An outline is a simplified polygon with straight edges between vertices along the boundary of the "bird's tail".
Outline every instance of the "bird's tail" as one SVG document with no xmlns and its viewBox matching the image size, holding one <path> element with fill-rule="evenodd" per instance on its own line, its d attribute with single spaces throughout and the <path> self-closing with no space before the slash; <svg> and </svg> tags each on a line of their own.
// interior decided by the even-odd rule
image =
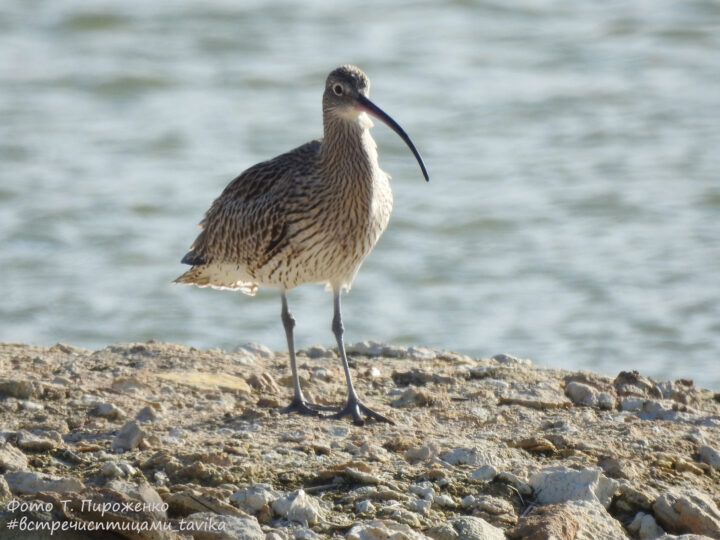
<svg viewBox="0 0 720 540">
<path fill-rule="evenodd" d="M 211 287 L 217 289 L 227 289 L 241 292 L 252 296 L 256 294 L 258 288 L 258 284 L 240 270 L 237 265 L 231 264 L 202 264 L 193 267 L 174 280 L 174 283 L 191 284 L 201 287 Z"/>
</svg>

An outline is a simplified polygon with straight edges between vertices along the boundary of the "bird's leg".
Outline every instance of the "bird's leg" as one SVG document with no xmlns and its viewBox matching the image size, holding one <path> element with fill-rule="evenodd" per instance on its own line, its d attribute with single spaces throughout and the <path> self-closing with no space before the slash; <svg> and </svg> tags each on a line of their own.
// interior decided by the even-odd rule
<svg viewBox="0 0 720 540">
<path fill-rule="evenodd" d="M 321 410 L 336 410 L 331 407 L 327 407 L 311 403 L 306 400 L 302 392 L 300 385 L 295 354 L 293 330 L 295 325 L 295 321 L 288 309 L 287 300 L 285 290 L 281 292 L 282 305 L 282 311 L 281 316 L 286 335 L 292 373 L 294 390 L 294 395 L 291 402 L 288 406 L 281 409 L 281 413 L 297 412 L 301 414 L 312 415 L 316 415 Z"/>
<path fill-rule="evenodd" d="M 394 424 L 391 420 L 371 409 L 362 403 L 359 399 L 353 385 L 349 366 L 343 341 L 343 334 L 344 330 L 342 322 L 340 306 L 340 289 L 334 289 L 334 314 L 332 324 L 332 330 L 335 336 L 338 347 L 338 351 L 342 360 L 347 383 L 348 395 L 346 403 L 342 410 L 333 415 L 334 418 L 342 418 L 346 416 L 352 416 L 353 420 L 356 425 L 364 425 L 364 419 L 361 413 L 378 421 Z"/>
</svg>

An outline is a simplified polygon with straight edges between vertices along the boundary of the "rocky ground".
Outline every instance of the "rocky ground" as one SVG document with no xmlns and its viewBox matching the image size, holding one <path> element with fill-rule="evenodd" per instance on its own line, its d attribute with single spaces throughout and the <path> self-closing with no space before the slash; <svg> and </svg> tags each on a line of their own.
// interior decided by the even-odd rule
<svg viewBox="0 0 720 540">
<path fill-rule="evenodd" d="M 369 422 L 360 428 L 345 420 L 279 414 L 291 395 L 287 354 L 251 344 L 232 352 L 152 342 L 113 345 L 96 352 L 62 344 L 49 348 L 18 344 L 0 345 L 0 539 L 58 538 L 64 540 L 107 538 L 154 539 L 305 539 L 339 537 L 351 539 L 459 538 L 522 539 L 720 538 L 720 396 L 684 380 L 656 382 L 632 371 L 613 378 L 590 373 L 546 369 L 504 354 L 482 360 L 451 352 L 363 343 L 349 347 L 357 389 L 366 402 L 395 421 L 394 425 Z M 344 377 L 335 350 L 315 347 L 299 352 L 299 369 L 309 398 L 319 403 L 338 404 L 344 399 Z"/>
</svg>

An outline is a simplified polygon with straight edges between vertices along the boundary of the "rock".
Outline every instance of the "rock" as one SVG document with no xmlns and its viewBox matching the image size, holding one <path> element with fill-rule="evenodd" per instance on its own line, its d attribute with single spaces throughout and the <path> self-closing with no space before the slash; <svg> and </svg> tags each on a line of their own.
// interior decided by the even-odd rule
<svg viewBox="0 0 720 540">
<path fill-rule="evenodd" d="M 273 502 L 279 497 L 279 493 L 273 489 L 271 484 L 256 484 L 251 487 L 239 490 L 234 493 L 230 496 L 230 501 L 237 505 L 238 507 L 251 513 L 258 512 L 264 506 Z"/>
<path fill-rule="evenodd" d="M 374 514 L 375 510 L 375 506 L 368 500 L 362 500 L 360 501 L 356 501 L 355 506 L 355 512 L 361 514 L 366 513 L 370 514 Z"/>
<path fill-rule="evenodd" d="M 19 380 L 0 378 L 0 397 L 12 397 L 20 399 L 26 399 L 39 396 L 41 392 L 40 384 L 27 380 Z"/>
<path fill-rule="evenodd" d="M 488 482 L 493 480 L 498 474 L 498 470 L 494 466 L 490 465 L 485 465 L 473 471 L 470 477 L 472 480 L 480 482 Z"/>
<path fill-rule="evenodd" d="M 290 520 L 303 524 L 315 524 L 319 522 L 323 513 L 320 504 L 316 498 L 306 494 L 304 490 L 300 489 L 299 490 L 276 500 L 272 504 L 272 509 L 278 514 Z"/>
<path fill-rule="evenodd" d="M 589 385 L 574 381 L 568 383 L 565 388 L 565 393 L 575 405 L 590 406 L 595 406 L 598 402 L 597 391 Z"/>
<path fill-rule="evenodd" d="M 364 523 L 353 526 L 346 535 L 346 540 L 429 540 L 429 537 L 421 533 L 414 531 L 406 524 L 398 522 L 394 520 L 375 520 L 368 523 Z"/>
<path fill-rule="evenodd" d="M 138 422 L 155 422 L 158 418 L 158 413 L 154 407 L 149 405 L 142 408 L 137 414 L 135 418 Z"/>
<path fill-rule="evenodd" d="M 422 445 L 420 446 L 412 446 L 406 449 L 404 453 L 404 457 L 411 463 L 428 460 L 433 457 L 437 454 L 437 448 L 433 445 Z"/>
<path fill-rule="evenodd" d="M 427 531 L 428 536 L 437 540 L 505 540 L 505 535 L 502 529 L 497 528 L 480 518 L 468 516 L 451 518 L 450 520 L 441 526 L 432 528 Z"/>
<path fill-rule="evenodd" d="M 601 469 L 597 467 L 580 470 L 575 470 L 564 467 L 552 467 L 543 470 L 531 476 L 529 482 L 536 494 L 537 501 L 542 505 L 567 502 L 574 500 L 598 501 L 604 508 L 608 508 L 613 495 L 619 486 L 618 482 L 604 476 Z"/>
<path fill-rule="evenodd" d="M 91 415 L 103 417 L 112 420 L 117 420 L 125 417 L 126 413 L 120 408 L 114 404 L 109 402 L 104 402 L 99 404 L 90 411 Z"/>
<path fill-rule="evenodd" d="M 58 433 L 56 439 L 47 438 L 33 434 L 24 430 L 19 430 L 17 437 L 17 446 L 21 449 L 26 451 L 39 452 L 53 450 L 63 443 Z"/>
<path fill-rule="evenodd" d="M 210 512 L 199 512 L 188 516 L 184 521 L 193 523 L 192 536 L 193 540 L 225 540 L 229 539 L 238 540 L 265 540 L 265 534 L 262 530 L 256 518 L 251 516 L 240 516 L 220 515 Z"/>
<path fill-rule="evenodd" d="M 711 468 L 720 470 L 720 452 L 716 449 L 711 446 L 707 445 L 702 445 L 698 447 L 698 454 L 701 461 L 711 466 Z"/>
<path fill-rule="evenodd" d="M 34 472 L 17 471 L 5 473 L 4 477 L 12 493 L 17 495 L 34 494 L 41 491 L 66 492 L 75 492 L 80 491 L 85 488 L 84 484 L 78 479 L 69 477 L 60 477 L 44 473 Z"/>
<path fill-rule="evenodd" d="M 12 445 L 3 440 L 0 444 L 0 473 L 10 471 L 26 470 L 28 466 L 28 460 L 24 453 Z"/>
<path fill-rule="evenodd" d="M 137 447 L 146 434 L 138 425 L 137 421 L 131 421 L 122 426 L 113 440 L 111 446 L 114 451 L 124 451 L 131 450 Z"/>
<path fill-rule="evenodd" d="M 526 515 L 520 517 L 517 524 L 508 531 L 508 536 L 525 540 L 574 540 L 580 528 L 580 523 L 574 511 L 566 504 L 553 504 L 535 508 Z"/>
<path fill-rule="evenodd" d="M 112 462 L 106 462 L 104 466 L 102 467 L 101 472 L 104 476 L 112 478 L 120 477 L 124 475 L 123 471 L 116 463 Z"/>
<path fill-rule="evenodd" d="M 651 514 L 647 514 L 639 511 L 627 528 L 632 533 L 640 540 L 646 540 L 655 539 L 663 535 L 665 532 L 657 523 L 655 519 Z"/>
<path fill-rule="evenodd" d="M 682 492 L 668 492 L 661 495 L 654 503 L 652 508 L 656 519 L 667 531 L 675 533 L 691 533 L 707 535 L 713 538 L 720 538 L 720 512 L 713 500 L 704 493 L 696 489 L 687 489 Z"/>
</svg>

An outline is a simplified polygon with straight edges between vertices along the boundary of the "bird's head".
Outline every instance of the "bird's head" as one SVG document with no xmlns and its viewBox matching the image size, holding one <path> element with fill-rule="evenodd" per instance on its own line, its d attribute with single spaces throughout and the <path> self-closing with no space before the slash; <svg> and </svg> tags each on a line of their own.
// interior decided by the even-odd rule
<svg viewBox="0 0 720 540">
<path fill-rule="evenodd" d="M 344 65 L 335 69 L 328 75 L 323 96 L 323 112 L 324 116 L 351 122 L 357 122 L 363 112 L 375 117 L 387 125 L 401 137 L 411 150 L 419 163 L 425 179 L 430 180 L 422 158 L 407 134 L 392 118 L 373 103 L 369 98 L 370 80 L 363 71 L 353 65 Z"/>
</svg>

